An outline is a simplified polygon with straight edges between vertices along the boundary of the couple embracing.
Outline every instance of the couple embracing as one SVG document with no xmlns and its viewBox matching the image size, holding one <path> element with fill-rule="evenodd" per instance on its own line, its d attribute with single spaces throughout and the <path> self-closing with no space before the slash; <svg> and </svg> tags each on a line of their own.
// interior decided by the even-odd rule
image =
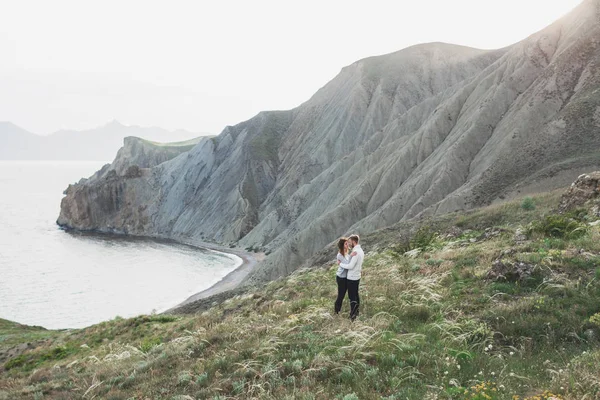
<svg viewBox="0 0 600 400">
<path fill-rule="evenodd" d="M 335 313 L 339 315 L 345 295 L 347 291 L 350 302 L 350 318 L 353 322 L 359 314 L 359 285 L 361 277 L 362 264 L 364 257 L 364 253 L 359 243 L 359 235 L 352 235 L 347 238 L 343 237 L 339 239 L 337 261 L 339 266 L 337 271 L 336 278 L 338 289 L 338 295 L 335 304 Z"/>
</svg>

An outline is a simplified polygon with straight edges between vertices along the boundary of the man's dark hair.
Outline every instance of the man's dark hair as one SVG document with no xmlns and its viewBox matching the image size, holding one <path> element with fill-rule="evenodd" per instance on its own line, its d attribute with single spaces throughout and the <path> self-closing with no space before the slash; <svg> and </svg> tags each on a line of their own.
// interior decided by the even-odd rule
<svg viewBox="0 0 600 400">
<path fill-rule="evenodd" d="M 349 239 L 357 243 L 359 243 L 359 235 L 354 234 L 352 235 L 347 239 Z"/>
</svg>

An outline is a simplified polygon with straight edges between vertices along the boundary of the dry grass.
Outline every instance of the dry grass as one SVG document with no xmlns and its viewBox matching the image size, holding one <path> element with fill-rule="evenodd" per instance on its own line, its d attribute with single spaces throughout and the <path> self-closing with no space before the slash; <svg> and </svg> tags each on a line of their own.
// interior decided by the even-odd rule
<svg viewBox="0 0 600 400">
<path fill-rule="evenodd" d="M 600 233 L 597 227 L 581 238 L 559 242 L 538 238 L 515 245 L 512 236 L 519 226 L 542 215 L 555 197 L 536 198 L 536 210 L 525 211 L 511 203 L 463 216 L 444 217 L 446 226 L 460 224 L 466 232 L 457 238 L 446 238 L 443 224 L 437 226 L 438 237 L 414 259 L 399 255 L 393 243 L 379 246 L 378 253 L 368 254 L 361 286 L 361 315 L 354 324 L 344 315 L 333 315 L 336 266 L 298 271 L 289 277 L 229 300 L 199 315 L 177 317 L 145 316 L 127 320 L 114 320 L 79 331 L 43 333 L 52 340 L 10 361 L 0 379 L 0 399 L 36 398 L 53 399 L 233 399 L 441 399 L 484 398 L 471 396 L 477 389 L 494 399 L 526 398 L 550 390 L 566 399 L 597 398 L 600 394 L 598 341 L 600 329 L 588 319 L 600 311 L 600 285 L 594 257 L 600 253 Z M 502 257 L 511 260 L 534 260 L 539 267 L 531 282 L 495 282 L 485 279 L 492 262 L 507 249 L 513 249 Z M 478 239 L 487 227 L 503 229 L 503 234 L 489 238 Z M 11 328 L 11 347 L 19 335 Z M 525 222 L 515 221 L 526 213 Z"/>
</svg>

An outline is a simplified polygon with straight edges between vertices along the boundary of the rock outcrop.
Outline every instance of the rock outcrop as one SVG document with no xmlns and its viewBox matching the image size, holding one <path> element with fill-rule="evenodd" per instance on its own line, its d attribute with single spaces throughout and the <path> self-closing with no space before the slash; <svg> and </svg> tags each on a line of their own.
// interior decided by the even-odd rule
<svg viewBox="0 0 600 400">
<path fill-rule="evenodd" d="M 508 48 L 486 51 L 439 43 L 417 45 L 389 55 L 367 58 L 342 69 L 340 74 L 299 107 L 288 111 L 262 112 L 248 121 L 227 128 L 216 138 L 202 141 L 189 151 L 130 178 L 116 174 L 70 187 L 62 206 L 59 224 L 78 229 L 107 229 L 139 235 L 160 235 L 178 239 L 194 238 L 248 246 L 258 246 L 271 253 L 252 276 L 252 281 L 264 281 L 289 273 L 341 234 L 352 232 L 364 233 L 421 215 L 438 214 L 487 204 L 538 174 L 600 165 L 600 0 L 585 0 L 576 10 L 542 31 Z"/>
<path fill-rule="evenodd" d="M 501 260 L 495 260 L 491 268 L 486 275 L 486 279 L 501 282 L 523 282 L 531 277 L 537 266 L 521 262 L 505 262 Z"/>
<path fill-rule="evenodd" d="M 599 210 L 600 204 L 600 171 L 596 171 L 588 174 L 584 174 L 578 177 L 578 178 L 561 198 L 559 206 L 559 212 L 563 213 L 588 204 L 592 207 L 592 212 L 598 216 L 600 216 Z"/>
<path fill-rule="evenodd" d="M 136 166 L 140 168 L 151 168 L 172 159 L 181 154 L 190 150 L 202 140 L 209 140 L 211 139 L 201 137 L 187 141 L 171 143 L 159 143 L 132 136 L 124 138 L 124 146 L 119 150 L 115 159 L 111 164 L 107 164 L 90 179 L 95 179 L 103 177 L 110 171 L 114 170 L 117 175 L 124 175 L 127 169 L 131 166 Z"/>
</svg>

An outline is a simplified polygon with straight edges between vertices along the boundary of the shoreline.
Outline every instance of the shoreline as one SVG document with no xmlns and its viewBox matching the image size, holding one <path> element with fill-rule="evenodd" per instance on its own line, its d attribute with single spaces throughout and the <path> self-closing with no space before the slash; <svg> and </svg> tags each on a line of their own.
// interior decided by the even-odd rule
<svg viewBox="0 0 600 400">
<path fill-rule="evenodd" d="M 163 240 L 193 247 L 200 249 L 204 249 L 219 252 L 228 256 L 232 255 L 238 257 L 242 260 L 241 264 L 236 267 L 211 286 L 192 295 L 175 305 L 171 307 L 161 310 L 158 314 L 167 314 L 188 313 L 190 312 L 183 309 L 195 308 L 190 306 L 199 301 L 230 291 L 240 288 L 247 277 L 265 257 L 264 253 L 251 253 L 243 249 L 236 247 L 232 248 L 212 243 L 205 242 L 198 240 L 192 240 L 181 238 L 174 238 L 158 234 L 152 235 L 134 235 L 116 232 L 88 231 L 62 227 L 61 225 L 60 229 L 73 233 L 84 234 L 90 234 L 111 235 L 139 239 L 144 239 Z"/>
<path fill-rule="evenodd" d="M 242 285 L 246 278 L 256 267 L 260 263 L 265 256 L 261 253 L 251 253 L 239 248 L 229 248 L 215 244 L 198 241 L 187 241 L 180 239 L 176 239 L 168 238 L 179 243 L 205 249 L 215 251 L 229 255 L 233 255 L 238 257 L 242 260 L 241 264 L 227 274 L 220 280 L 211 286 L 201 291 L 190 296 L 185 300 L 170 308 L 160 312 L 161 314 L 168 313 L 177 313 L 177 310 L 189 306 L 197 301 L 204 300 L 213 296 L 237 289 Z"/>
</svg>

